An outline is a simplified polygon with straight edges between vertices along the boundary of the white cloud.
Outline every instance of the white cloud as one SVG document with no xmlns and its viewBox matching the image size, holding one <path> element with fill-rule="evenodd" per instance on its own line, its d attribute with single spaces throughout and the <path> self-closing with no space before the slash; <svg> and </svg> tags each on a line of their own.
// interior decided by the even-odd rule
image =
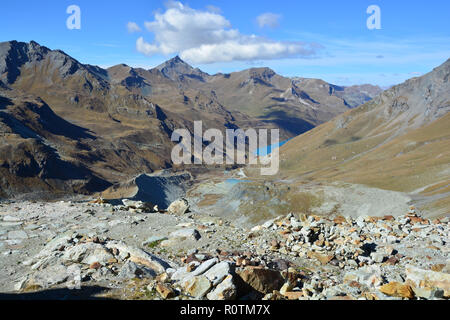
<svg viewBox="0 0 450 320">
<path fill-rule="evenodd" d="M 252 37 L 242 37 L 238 40 L 231 40 L 216 44 L 206 44 L 193 48 L 185 50 L 181 53 L 181 58 L 196 63 L 206 63 L 240 61 L 267 60 L 288 58 L 301 55 L 306 56 L 314 55 L 316 47 L 307 44 L 288 42 L 278 42 L 266 40 L 260 42 L 260 39 Z"/>
<path fill-rule="evenodd" d="M 128 22 L 127 27 L 127 29 L 129 33 L 133 33 L 142 31 L 140 27 L 134 22 Z"/>
<path fill-rule="evenodd" d="M 268 27 L 273 29 L 279 27 L 279 20 L 281 19 L 281 15 L 272 13 L 268 12 L 270 13 L 264 13 L 257 17 L 257 22 L 260 28 Z"/>
<path fill-rule="evenodd" d="M 166 12 L 155 12 L 154 21 L 144 23 L 148 31 L 154 34 L 154 43 L 147 43 L 142 36 L 136 41 L 136 47 L 138 51 L 149 56 L 156 54 L 162 54 L 166 55 L 178 53 L 181 58 L 193 63 L 204 64 L 209 63 L 234 61 L 238 60 L 243 61 L 307 57 L 313 56 L 320 46 L 312 43 L 292 42 L 284 42 L 272 40 L 252 35 L 241 34 L 238 29 L 233 29 L 230 22 L 218 12 L 197 10 L 191 8 L 179 2 L 171 1 L 166 6 Z"/>
</svg>

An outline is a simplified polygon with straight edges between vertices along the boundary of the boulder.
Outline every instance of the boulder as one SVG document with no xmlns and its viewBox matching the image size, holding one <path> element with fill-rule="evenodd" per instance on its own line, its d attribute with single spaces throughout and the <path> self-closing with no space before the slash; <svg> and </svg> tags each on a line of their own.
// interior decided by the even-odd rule
<svg viewBox="0 0 450 320">
<path fill-rule="evenodd" d="M 121 255 L 125 254 L 129 256 L 129 260 L 138 264 L 143 265 L 155 271 L 157 274 L 164 273 L 167 268 L 171 268 L 169 264 L 161 259 L 138 248 L 131 247 L 127 245 L 121 241 L 109 241 L 105 244 L 107 248 L 112 250 L 115 249 L 119 251 Z"/>
<path fill-rule="evenodd" d="M 186 199 L 182 198 L 182 199 L 177 200 L 170 204 L 170 205 L 167 210 L 169 214 L 179 215 L 183 215 L 189 211 L 189 207 L 190 207 L 188 202 Z"/>
<path fill-rule="evenodd" d="M 283 277 L 279 271 L 261 268 L 259 267 L 246 267 L 244 270 L 236 272 L 245 283 L 253 289 L 263 294 L 271 293 L 275 290 L 280 290 L 284 283 Z"/>
<path fill-rule="evenodd" d="M 114 257 L 103 245 L 95 243 L 89 242 L 91 243 L 84 243 L 76 245 L 70 248 L 64 253 L 63 258 L 64 260 L 78 263 L 91 264 L 97 262 L 105 266 L 111 259 L 114 259 Z"/>
<path fill-rule="evenodd" d="M 444 296 L 444 290 L 435 288 L 420 288 L 412 287 L 413 290 L 416 296 L 422 298 L 430 300 L 430 299 L 439 298 L 443 298 Z"/>
<path fill-rule="evenodd" d="M 173 272 L 170 276 L 172 281 L 179 281 L 183 279 L 189 275 L 190 273 L 190 271 L 189 271 L 192 267 L 196 267 L 200 265 L 200 263 L 196 261 L 190 263 L 186 266 L 179 268 Z"/>
<path fill-rule="evenodd" d="M 8 239 L 11 240 L 21 240 L 28 239 L 28 236 L 26 232 L 21 230 L 16 230 L 18 231 L 9 231 L 7 235 Z"/>
<path fill-rule="evenodd" d="M 204 262 L 195 269 L 191 274 L 195 276 L 204 274 L 207 271 L 212 267 L 218 262 L 218 260 L 217 258 L 213 258 Z M 209 275 L 212 276 L 213 274 Z"/>
<path fill-rule="evenodd" d="M 289 300 L 298 300 L 304 296 L 303 292 L 301 291 L 293 291 L 291 292 L 287 292 L 283 295 Z"/>
<path fill-rule="evenodd" d="M 2 221 L 7 222 L 18 222 L 22 221 L 21 219 L 10 215 L 7 215 L 3 216 L 3 217 Z"/>
<path fill-rule="evenodd" d="M 63 234 L 63 235 L 58 236 L 53 239 L 45 245 L 44 249 L 40 251 L 40 253 L 36 256 L 39 258 L 45 257 L 49 255 L 53 252 L 65 247 L 71 245 L 72 238 L 71 236 L 67 234 Z"/>
<path fill-rule="evenodd" d="M 122 202 L 126 208 L 128 210 L 133 209 L 138 210 L 142 212 L 146 212 L 151 213 L 149 212 L 154 212 L 154 205 L 150 203 L 146 202 L 129 200 L 130 199 L 123 199 Z"/>
<path fill-rule="evenodd" d="M 206 277 L 211 281 L 214 286 L 217 285 L 225 279 L 229 274 L 231 272 L 229 263 L 224 261 L 217 264 L 210 268 L 204 275 Z"/>
<path fill-rule="evenodd" d="M 131 261 L 127 261 L 122 267 L 119 272 L 118 275 L 119 278 L 123 279 L 144 278 L 152 278 L 156 276 L 156 274 L 154 270 L 141 266 L 140 266 L 135 263 Z"/>
<path fill-rule="evenodd" d="M 184 283 L 183 290 L 189 295 L 197 299 L 201 299 L 206 296 L 209 291 L 211 290 L 212 286 L 211 282 L 204 276 L 194 276 Z"/>
<path fill-rule="evenodd" d="M 376 287 L 382 283 L 383 276 L 382 275 L 381 270 L 378 266 L 374 265 L 372 266 L 368 266 L 360 268 L 354 271 L 348 272 L 345 274 L 343 279 L 344 283 L 348 283 L 355 282 L 363 284 L 369 287 Z"/>
<path fill-rule="evenodd" d="M 383 253 L 379 252 L 372 252 L 370 255 L 370 256 L 374 262 L 378 263 L 382 263 L 385 259 L 385 255 Z"/>
<path fill-rule="evenodd" d="M 208 300 L 235 300 L 237 296 L 237 289 L 234 283 L 233 282 L 233 277 L 229 274 L 216 288 L 207 295 Z"/>
<path fill-rule="evenodd" d="M 446 273 L 420 269 L 413 266 L 406 266 L 406 281 L 415 287 L 420 288 L 436 288 L 444 290 L 444 297 L 450 297 L 450 274 Z"/>
<path fill-rule="evenodd" d="M 167 285 L 162 283 L 158 283 L 156 286 L 156 290 L 160 295 L 163 299 L 170 299 L 175 297 L 176 295 L 174 290 Z"/>
<path fill-rule="evenodd" d="M 65 282 L 74 276 L 72 272 L 68 268 L 61 264 L 56 264 L 44 269 L 36 272 L 29 277 L 27 281 L 22 284 L 22 288 L 29 286 L 36 286 L 40 287 L 44 289 L 51 287 L 51 286 L 60 284 Z"/>
</svg>

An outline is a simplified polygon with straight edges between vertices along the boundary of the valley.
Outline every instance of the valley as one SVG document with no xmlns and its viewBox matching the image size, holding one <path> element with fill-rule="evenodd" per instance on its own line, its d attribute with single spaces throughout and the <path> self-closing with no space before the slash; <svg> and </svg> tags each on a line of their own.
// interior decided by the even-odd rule
<svg viewBox="0 0 450 320">
<path fill-rule="evenodd" d="M 210 75 L 176 57 L 150 70 L 120 64 L 106 69 L 81 63 L 62 51 L 49 49 L 35 42 L 0 42 L 0 283 L 0 299 L 67 298 L 143 300 L 235 300 L 326 300 L 449 299 L 450 130 L 450 59 L 426 74 L 383 91 L 379 86 L 365 85 L 342 87 L 317 79 L 282 77 L 269 68 L 255 68 L 224 74 Z M 259 165 L 240 163 L 196 164 L 203 156 L 193 152 L 186 163 L 174 164 L 172 154 L 175 146 L 190 145 L 211 128 L 226 136 L 227 130 L 280 130 L 280 148 L 267 140 L 252 151 L 259 158 L 275 161 L 273 153 L 280 155 L 278 174 L 263 176 Z M 171 135 L 179 129 L 185 129 L 189 139 L 174 142 Z M 201 141 L 198 149 L 210 147 L 209 141 Z M 200 133 L 196 130 L 195 122 L 202 122 Z"/>
</svg>

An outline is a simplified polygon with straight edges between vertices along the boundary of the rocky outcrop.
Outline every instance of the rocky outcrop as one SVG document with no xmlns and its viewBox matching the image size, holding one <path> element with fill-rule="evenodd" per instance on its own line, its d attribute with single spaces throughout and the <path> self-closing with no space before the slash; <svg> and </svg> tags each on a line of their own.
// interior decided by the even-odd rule
<svg viewBox="0 0 450 320">
<path fill-rule="evenodd" d="M 167 210 L 170 214 L 182 215 L 186 213 L 189 209 L 190 207 L 188 201 L 185 199 L 179 199 L 170 204 L 170 205 Z"/>
<path fill-rule="evenodd" d="M 25 263 L 34 271 L 17 283 L 16 290 L 20 290 L 32 286 L 43 289 L 69 281 L 74 285 L 81 286 L 82 281 L 87 281 L 91 279 L 114 279 L 153 278 L 167 269 L 170 265 L 164 261 L 138 248 L 131 247 L 122 242 L 105 239 L 92 238 L 76 233 L 57 237 L 47 244 L 39 254 Z"/>
<path fill-rule="evenodd" d="M 138 291 L 150 299 L 207 299 L 211 300 L 256 299 L 284 300 L 334 299 L 449 299 L 448 277 L 449 273 L 448 237 L 450 224 L 449 218 L 430 220 L 422 217 L 412 208 L 404 215 L 397 217 L 390 216 L 353 218 L 340 216 L 326 217 L 288 214 L 268 221 L 249 230 L 218 218 L 200 215 L 196 212 L 181 216 L 164 212 L 134 212 L 103 202 L 98 201 L 91 203 L 35 203 L 21 202 L 0 204 L 0 288 L 4 291 L 30 291 L 66 287 L 105 286 L 106 293 L 121 299 L 134 299 Z"/>
</svg>

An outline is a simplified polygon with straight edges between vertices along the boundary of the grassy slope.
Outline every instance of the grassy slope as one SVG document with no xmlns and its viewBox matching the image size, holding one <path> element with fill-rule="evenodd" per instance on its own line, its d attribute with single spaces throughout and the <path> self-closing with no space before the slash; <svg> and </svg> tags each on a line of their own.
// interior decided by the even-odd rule
<svg viewBox="0 0 450 320">
<path fill-rule="evenodd" d="M 350 111 L 340 117 L 292 140 L 281 149 L 281 177 L 299 177 L 315 181 L 342 181 L 366 185 L 383 189 L 405 192 L 412 192 L 421 188 L 425 189 L 421 194 L 425 196 L 433 196 L 433 204 L 427 207 L 441 210 L 449 214 L 450 201 L 450 112 L 435 121 L 418 128 L 407 130 L 403 130 L 400 123 L 393 121 L 383 121 L 384 106 L 377 106 L 371 102 L 359 108 Z M 414 118 L 408 120 L 413 124 Z"/>
</svg>

